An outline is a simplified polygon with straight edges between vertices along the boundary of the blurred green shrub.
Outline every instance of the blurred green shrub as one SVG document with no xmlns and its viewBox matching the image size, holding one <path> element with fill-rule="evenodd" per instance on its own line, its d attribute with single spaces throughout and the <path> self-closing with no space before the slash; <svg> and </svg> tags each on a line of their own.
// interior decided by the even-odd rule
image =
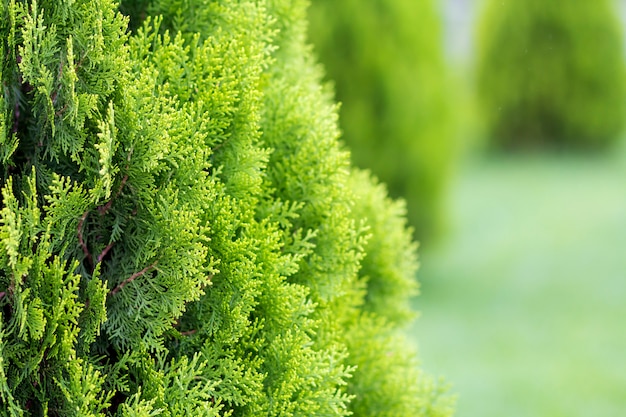
<svg viewBox="0 0 626 417">
<path fill-rule="evenodd" d="M 416 230 L 416 236 L 422 240 L 432 237 L 442 227 L 442 196 L 451 162 L 452 146 L 451 112 L 446 97 L 445 71 L 442 53 L 441 24 L 432 1 L 390 0 L 313 0 L 310 9 L 310 37 L 331 80 L 335 81 L 336 97 L 342 103 L 340 122 L 344 139 L 349 146 L 356 165 L 368 169 L 388 184 L 390 193 L 393 197 L 404 197 L 407 201 L 409 222 Z"/>
<path fill-rule="evenodd" d="M 528 148 L 550 146 L 560 148 L 604 148 L 617 139 L 624 125 L 625 78 L 622 35 L 618 18 L 608 0 L 583 1 L 549 0 L 493 0 L 486 3 L 478 31 L 477 88 L 487 134 L 492 145 L 502 148 Z"/>
</svg>

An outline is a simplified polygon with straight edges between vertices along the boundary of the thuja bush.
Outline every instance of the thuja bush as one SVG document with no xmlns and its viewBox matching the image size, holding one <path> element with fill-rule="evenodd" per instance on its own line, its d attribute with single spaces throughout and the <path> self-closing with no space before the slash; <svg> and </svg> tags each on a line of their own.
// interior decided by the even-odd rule
<svg viewBox="0 0 626 417">
<path fill-rule="evenodd" d="M 605 148 L 618 139 L 624 125 L 626 86 L 622 34 L 620 24 L 610 1 L 583 2 L 527 0 L 488 1 L 480 23 L 478 43 L 477 86 L 488 137 L 495 148 L 532 148 L 543 147 L 595 149 Z"/>
<path fill-rule="evenodd" d="M 452 120 L 443 55 L 441 25 L 434 1 L 390 0 L 312 0 L 309 14 L 311 23 L 309 31 L 315 50 L 326 69 L 336 91 L 337 100 L 341 102 L 340 121 L 343 137 L 350 148 L 354 163 L 359 167 L 369 169 L 386 183 L 392 196 L 406 198 L 409 222 L 421 241 L 427 241 L 441 231 L 443 219 L 442 200 L 454 152 Z"/>
<path fill-rule="evenodd" d="M 306 44 L 305 2 L 294 0 L 247 1 L 163 0 L 119 3 L 109 0 L 0 1 L 0 21 L 3 93 L 0 97 L 0 167 L 2 178 L 0 227 L 0 416 L 21 416 L 449 416 L 452 405 L 440 385 L 419 371 L 415 355 L 398 331 L 412 316 L 407 299 L 414 291 L 415 254 L 401 204 L 387 199 L 384 189 L 366 174 L 353 171 L 338 141 L 337 109 Z"/>
</svg>

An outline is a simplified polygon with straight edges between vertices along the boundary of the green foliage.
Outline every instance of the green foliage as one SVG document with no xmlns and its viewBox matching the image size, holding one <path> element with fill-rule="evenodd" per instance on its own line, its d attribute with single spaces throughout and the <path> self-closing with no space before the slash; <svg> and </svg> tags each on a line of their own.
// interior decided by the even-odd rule
<svg viewBox="0 0 626 417">
<path fill-rule="evenodd" d="M 406 212 L 404 202 L 389 199 L 384 185 L 380 184 L 365 171 L 355 170 L 349 178 L 350 188 L 354 190 L 356 202 L 351 214 L 354 219 L 367 219 L 368 232 L 370 236 L 365 247 L 365 256 L 361 263 L 359 274 L 367 284 L 367 291 L 365 298 L 364 310 L 385 319 L 389 322 L 400 326 L 415 317 L 409 304 L 410 298 L 418 293 L 417 283 L 414 278 L 417 270 L 416 245 L 411 238 L 410 230 L 406 228 Z"/>
<path fill-rule="evenodd" d="M 414 288 L 415 256 L 399 205 L 388 200 L 383 189 L 350 169 L 349 156 L 338 144 L 336 105 L 320 83 L 321 75 L 305 42 L 305 2 L 288 0 L 258 1 L 159 0 L 118 4 L 110 0 L 0 1 L 3 58 L 0 130 L 2 190 L 0 230 L 0 416 L 309 416 L 379 415 L 380 405 L 368 393 L 380 385 L 386 401 L 397 402 L 396 415 L 442 415 L 449 415 L 445 396 L 436 388 L 422 389 L 429 380 L 418 371 L 413 352 L 391 357 L 377 348 L 404 352 L 396 327 L 409 317 L 408 298 Z M 129 21 L 117 9 L 131 14 L 134 32 L 127 32 Z M 380 344 L 364 345 L 358 339 L 379 340 Z M 384 312 L 387 301 L 395 306 Z"/>
<path fill-rule="evenodd" d="M 598 149 L 605 148 L 617 140 L 624 124 L 626 85 L 623 51 L 622 30 L 612 3 L 607 0 L 572 3 L 568 1 L 514 0 L 505 2 L 493 0 L 487 3 L 480 23 L 478 45 L 477 87 L 488 136 L 495 148 L 523 148 L 544 147 Z"/>
<path fill-rule="evenodd" d="M 420 240 L 432 239 L 441 229 L 444 221 L 442 200 L 454 152 L 451 105 L 448 101 L 446 72 L 443 60 L 441 25 L 434 1 L 390 0 L 341 0 L 312 0 L 309 14 L 311 22 L 310 33 L 315 49 L 335 86 L 337 99 L 342 103 L 340 125 L 356 166 L 368 169 L 388 185 L 391 196 L 406 198 L 409 222 Z"/>
</svg>

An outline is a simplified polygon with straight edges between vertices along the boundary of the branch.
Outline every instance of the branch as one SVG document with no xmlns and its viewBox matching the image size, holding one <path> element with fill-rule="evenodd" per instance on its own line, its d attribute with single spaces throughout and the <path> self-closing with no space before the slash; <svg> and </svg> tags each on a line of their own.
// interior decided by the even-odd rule
<svg viewBox="0 0 626 417">
<path fill-rule="evenodd" d="M 17 133 L 19 129 L 19 121 L 21 113 L 20 112 L 19 102 L 17 99 L 14 106 L 13 123 L 12 133 Z"/>
<path fill-rule="evenodd" d="M 110 244 L 106 246 L 102 252 L 98 255 L 97 259 L 97 263 L 103 262 L 102 261 L 103 259 L 111 249 L 114 246 L 115 242 L 111 242 Z"/>
<path fill-rule="evenodd" d="M 185 336 L 189 336 L 194 334 L 198 332 L 197 331 L 196 329 L 191 329 L 193 330 L 184 331 L 179 333 L 180 335 Z M 175 329 L 176 328 L 180 327 L 181 323 L 180 318 L 178 318 L 177 320 L 176 318 L 176 322 L 174 325 Z"/>
<path fill-rule="evenodd" d="M 106 214 L 110 209 L 112 205 L 114 200 L 118 198 L 122 191 L 128 179 L 128 175 L 125 175 L 122 179 L 119 187 L 115 195 L 105 204 L 97 208 L 99 213 L 101 216 Z M 128 165 L 127 168 L 128 170 Z"/>
<path fill-rule="evenodd" d="M 83 238 L 83 226 L 86 219 L 88 215 L 89 211 L 86 211 L 82 216 L 78 224 L 78 235 L 79 243 L 82 249 L 85 256 L 88 260 L 92 269 L 94 268 L 94 265 L 93 258 L 89 251 Z"/>
<path fill-rule="evenodd" d="M 134 274 L 122 282 L 116 287 L 109 292 L 109 295 L 114 295 L 119 292 L 122 288 L 137 278 L 142 276 L 151 269 L 155 268 L 158 262 L 157 260 L 150 265 L 146 267 L 142 270 Z"/>
<path fill-rule="evenodd" d="M 68 107 L 68 103 L 65 103 L 65 104 L 62 108 L 55 112 L 55 117 L 61 116 L 67 109 Z"/>
</svg>

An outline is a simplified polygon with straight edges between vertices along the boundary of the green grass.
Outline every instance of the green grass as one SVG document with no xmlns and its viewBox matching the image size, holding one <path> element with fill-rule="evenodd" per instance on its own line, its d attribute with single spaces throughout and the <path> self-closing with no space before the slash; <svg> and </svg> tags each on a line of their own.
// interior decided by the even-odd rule
<svg viewBox="0 0 626 417">
<path fill-rule="evenodd" d="M 534 417 L 619 416 L 626 410 L 626 241 L 626 157 L 614 156 L 527 156 L 490 158 L 474 161 L 463 168 L 452 188 L 450 199 L 452 222 L 448 236 L 438 245 L 422 252 L 419 277 L 423 292 L 414 305 L 422 314 L 412 330 L 419 344 L 424 366 L 431 373 L 444 376 L 453 384 L 452 391 L 458 394 L 457 417 Z"/>
</svg>

